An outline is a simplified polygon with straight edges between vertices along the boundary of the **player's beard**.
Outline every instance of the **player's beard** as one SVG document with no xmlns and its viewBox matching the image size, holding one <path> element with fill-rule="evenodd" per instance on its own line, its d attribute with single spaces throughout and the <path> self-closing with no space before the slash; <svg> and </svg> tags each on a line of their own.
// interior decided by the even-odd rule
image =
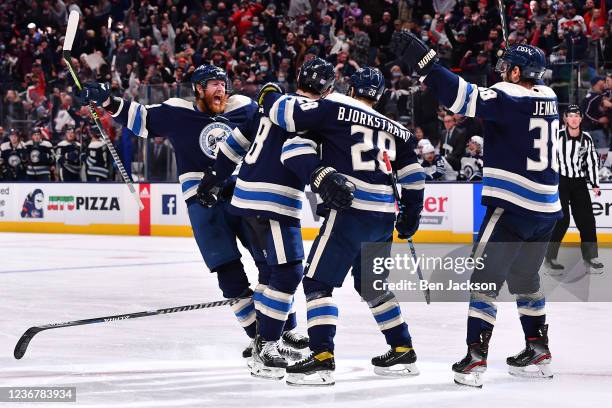
<svg viewBox="0 0 612 408">
<path fill-rule="evenodd" d="M 208 112 L 214 114 L 220 114 L 224 112 L 226 107 L 227 99 L 227 95 L 225 94 L 222 95 L 218 94 L 208 95 L 204 94 L 202 99 L 205 107 Z"/>
</svg>

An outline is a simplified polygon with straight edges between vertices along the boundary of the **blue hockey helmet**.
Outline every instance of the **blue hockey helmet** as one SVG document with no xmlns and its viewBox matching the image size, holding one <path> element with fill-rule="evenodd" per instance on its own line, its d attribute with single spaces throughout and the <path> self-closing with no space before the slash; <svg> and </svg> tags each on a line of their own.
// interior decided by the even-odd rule
<svg viewBox="0 0 612 408">
<path fill-rule="evenodd" d="M 297 82 L 298 88 L 311 91 L 314 93 L 321 95 L 327 91 L 333 86 L 335 78 L 335 71 L 332 64 L 318 57 L 311 60 L 304 62 L 300 69 Z"/>
<path fill-rule="evenodd" d="M 520 67 L 521 75 L 521 79 L 538 80 L 542 79 L 544 73 L 546 68 L 546 58 L 544 53 L 540 48 L 529 45 L 521 44 L 519 45 L 512 45 L 503 52 L 496 65 L 496 72 L 501 73 L 512 70 L 516 66 Z"/>
<path fill-rule="evenodd" d="M 355 96 L 365 98 L 377 102 L 383 94 L 385 87 L 385 81 L 383 75 L 378 69 L 369 67 L 364 67 L 357 70 L 350 78 L 350 85 L 355 91 Z"/>
<path fill-rule="evenodd" d="M 196 84 L 202 84 L 203 87 L 206 87 L 207 82 L 211 80 L 221 80 L 225 81 L 226 87 L 226 92 L 230 92 L 230 85 L 228 77 L 226 71 L 214 65 L 206 64 L 202 64 L 192 73 L 191 78 L 192 88 L 195 93 L 196 89 Z"/>
</svg>

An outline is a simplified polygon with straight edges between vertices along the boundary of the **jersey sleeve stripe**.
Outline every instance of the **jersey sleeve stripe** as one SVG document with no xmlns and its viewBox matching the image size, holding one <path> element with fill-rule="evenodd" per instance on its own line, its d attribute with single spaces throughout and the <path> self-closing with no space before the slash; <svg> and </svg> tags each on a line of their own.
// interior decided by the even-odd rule
<svg viewBox="0 0 612 408">
<path fill-rule="evenodd" d="M 224 143 L 220 144 L 219 149 L 225 156 L 233 162 L 237 164 L 241 162 L 243 156 L 238 155 L 225 141 Z"/>
<path fill-rule="evenodd" d="M 230 137 L 234 139 L 245 151 L 248 150 L 251 145 L 251 143 L 242 133 L 239 128 L 236 127 L 233 131 L 231 136 Z"/>
<path fill-rule="evenodd" d="M 468 85 L 466 81 L 462 78 L 458 77 L 459 82 L 458 85 L 457 96 L 454 102 L 449 109 L 454 112 L 458 112 L 461 108 L 465 102 L 466 93 Z"/>
<path fill-rule="evenodd" d="M 297 146 L 289 150 L 283 150 L 280 159 L 284 165 L 285 161 L 297 156 L 308 155 L 315 155 L 318 153 L 313 149 L 309 146 L 305 146 L 299 147 Z"/>
</svg>

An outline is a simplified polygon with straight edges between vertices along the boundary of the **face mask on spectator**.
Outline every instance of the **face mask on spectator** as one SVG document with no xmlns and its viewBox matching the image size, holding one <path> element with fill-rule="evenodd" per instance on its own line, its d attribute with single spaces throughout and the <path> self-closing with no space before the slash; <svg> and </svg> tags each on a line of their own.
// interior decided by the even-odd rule
<svg viewBox="0 0 612 408">
<path fill-rule="evenodd" d="M 342 41 L 344 41 L 346 38 L 346 36 L 344 35 L 339 35 L 337 38 Z"/>
<path fill-rule="evenodd" d="M 260 72 L 264 73 L 268 71 L 268 66 L 264 65 L 263 65 L 261 66 L 260 67 Z"/>
</svg>

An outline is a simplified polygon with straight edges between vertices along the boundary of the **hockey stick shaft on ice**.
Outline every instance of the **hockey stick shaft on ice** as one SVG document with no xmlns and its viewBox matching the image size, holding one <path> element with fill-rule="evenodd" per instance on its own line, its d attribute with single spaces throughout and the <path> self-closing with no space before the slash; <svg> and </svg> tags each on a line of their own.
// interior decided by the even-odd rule
<svg viewBox="0 0 612 408">
<path fill-rule="evenodd" d="M 126 171 L 122 162 L 113 145 L 103 127 L 93 101 L 92 101 L 88 107 L 92 118 L 101 135 L 104 142 L 117 166 L 122 178 L 138 205 L 139 210 L 143 210 L 144 206 L 136 189 L 132 182 L 130 177 Z M 82 85 L 79 79 L 76 71 L 72 63 L 72 48 L 78 27 L 79 21 L 79 14 L 77 10 L 72 10 L 69 15 L 62 56 L 67 66 L 73 80 L 78 90 L 82 90 Z"/>
<path fill-rule="evenodd" d="M 400 210 L 401 208 L 400 197 L 399 192 L 397 186 L 397 182 L 395 174 L 393 171 L 389 157 L 385 150 L 383 153 L 383 159 L 385 163 L 390 179 L 397 208 Z M 417 268 L 417 274 L 420 281 L 424 280 L 422 272 L 418 262 L 416 252 L 412 238 L 408 238 L 408 244 L 412 257 Z M 427 305 L 431 303 L 429 287 L 423 291 Z"/>
<path fill-rule="evenodd" d="M 161 309 L 124 314 L 108 316 L 57 323 L 53 323 L 39 326 L 33 326 L 26 330 L 17 343 L 14 352 L 15 359 L 21 359 L 26 352 L 30 342 L 35 335 L 43 331 L 67 327 L 87 325 L 91 324 L 106 323 L 145 317 L 189 311 L 215 307 L 229 305 L 233 305 L 239 302 L 242 298 L 235 298 L 223 300 Z"/>
</svg>

